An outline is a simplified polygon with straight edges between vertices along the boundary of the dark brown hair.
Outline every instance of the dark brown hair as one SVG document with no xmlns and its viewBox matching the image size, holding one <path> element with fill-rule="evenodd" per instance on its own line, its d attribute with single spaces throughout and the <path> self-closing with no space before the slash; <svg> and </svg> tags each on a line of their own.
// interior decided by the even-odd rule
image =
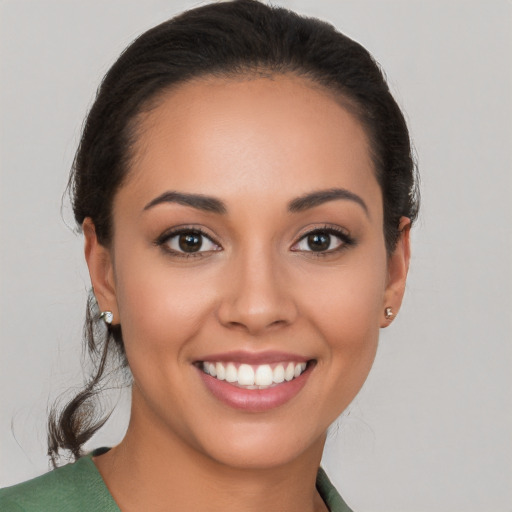
<svg viewBox="0 0 512 512">
<path fill-rule="evenodd" d="M 284 8 L 268 6 L 254 0 L 237 0 L 207 5 L 188 11 L 145 32 L 126 49 L 105 76 L 87 118 L 71 172 L 69 186 L 76 221 L 79 227 L 87 216 L 93 220 L 100 243 L 108 247 L 112 233 L 112 202 L 128 172 L 138 115 L 149 108 L 155 98 L 173 86 L 203 76 L 237 77 L 258 73 L 274 74 L 292 73 L 306 78 L 337 94 L 364 125 L 369 139 L 377 178 L 382 190 L 384 209 L 384 233 L 387 252 L 392 253 L 399 236 L 399 219 L 404 216 L 414 221 L 418 211 L 417 178 L 407 126 L 401 111 L 391 94 L 379 66 L 362 46 L 339 32 L 331 25 L 313 18 L 303 17 Z M 102 388 L 110 357 L 121 366 L 125 365 L 121 326 L 105 328 L 99 318 L 96 302 L 92 293 L 88 302 L 85 332 L 86 346 L 95 364 L 90 378 L 83 390 L 74 397 L 59 414 L 55 407 L 50 413 L 48 437 L 50 455 L 55 465 L 60 450 L 69 450 L 75 458 L 81 456 L 81 447 L 104 423 L 109 415 L 98 416 L 97 394 Z"/>
</svg>

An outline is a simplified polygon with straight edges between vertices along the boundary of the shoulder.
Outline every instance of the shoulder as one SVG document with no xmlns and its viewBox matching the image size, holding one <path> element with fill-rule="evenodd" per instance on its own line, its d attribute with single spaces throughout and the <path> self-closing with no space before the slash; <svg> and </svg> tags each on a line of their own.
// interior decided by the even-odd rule
<svg viewBox="0 0 512 512">
<path fill-rule="evenodd" d="M 320 467 L 317 474 L 316 486 L 321 496 L 328 508 L 330 512 L 353 512 L 351 508 L 347 505 L 329 479 L 324 470 Z"/>
<path fill-rule="evenodd" d="M 90 456 L 86 456 L 73 463 L 59 468 L 29 481 L 6 488 L 0 490 L 0 511 L 5 512 L 54 512 L 87 511 L 118 512 L 119 510 L 108 491 Z"/>
</svg>

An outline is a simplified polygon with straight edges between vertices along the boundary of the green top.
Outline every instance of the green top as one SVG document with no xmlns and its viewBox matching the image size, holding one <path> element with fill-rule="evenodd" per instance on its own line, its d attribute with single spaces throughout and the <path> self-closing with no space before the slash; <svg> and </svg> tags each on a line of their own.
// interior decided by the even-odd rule
<svg viewBox="0 0 512 512">
<path fill-rule="evenodd" d="M 86 512 L 121 512 L 107 488 L 92 459 L 93 456 L 103 453 L 106 449 L 99 449 L 81 458 L 77 462 L 63 466 L 48 473 L 23 483 L 6 488 L 0 490 L 0 512 L 69 512 L 73 511 Z M 316 484 L 320 494 L 331 512 L 352 512 L 343 500 L 329 480 L 323 469 L 319 468 Z"/>
</svg>

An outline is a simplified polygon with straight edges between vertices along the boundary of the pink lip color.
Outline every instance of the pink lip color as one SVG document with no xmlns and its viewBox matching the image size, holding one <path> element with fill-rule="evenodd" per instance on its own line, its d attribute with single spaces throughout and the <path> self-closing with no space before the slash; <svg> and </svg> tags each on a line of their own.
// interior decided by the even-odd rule
<svg viewBox="0 0 512 512">
<path fill-rule="evenodd" d="M 307 362 L 309 358 L 299 355 L 290 353 L 273 351 L 266 351 L 258 353 L 242 351 L 233 351 L 229 352 L 216 354 L 210 354 L 201 358 L 198 358 L 198 361 L 207 362 L 228 362 L 252 364 L 253 365 L 277 363 L 291 361 L 296 363 Z"/>
<path fill-rule="evenodd" d="M 304 372 L 298 377 L 288 382 L 284 382 L 269 388 L 252 390 L 241 388 L 224 381 L 219 380 L 205 373 L 201 369 L 197 368 L 201 378 L 208 389 L 216 398 L 230 407 L 248 412 L 263 412 L 280 406 L 288 402 L 298 394 L 307 382 L 312 370 L 312 366 L 308 366 Z M 247 361 L 246 357 L 243 361 Z"/>
</svg>

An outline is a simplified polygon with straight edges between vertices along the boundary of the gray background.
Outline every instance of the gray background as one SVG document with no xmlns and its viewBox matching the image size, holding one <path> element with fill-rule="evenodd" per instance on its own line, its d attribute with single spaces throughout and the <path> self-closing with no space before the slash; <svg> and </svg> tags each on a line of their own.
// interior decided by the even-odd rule
<svg viewBox="0 0 512 512">
<path fill-rule="evenodd" d="M 359 512 L 486 511 L 512 511 L 512 346 L 511 341 L 512 181 L 512 66 L 512 3 L 508 1 L 291 0 L 276 2 L 328 20 L 369 49 L 386 70 L 392 89 L 406 113 L 419 157 L 423 194 L 422 214 L 414 232 L 412 266 L 404 307 L 393 326 L 384 332 L 372 375 L 350 408 L 332 429 L 323 464 L 347 501 Z M 67 388 L 81 384 L 80 336 L 88 279 L 83 259 L 81 237 L 73 235 L 69 205 L 65 201 L 61 219 L 61 197 L 84 117 L 100 79 L 123 48 L 142 31 L 197 2 L 184 0 L 43 0 L 3 0 L 0 9 L 0 487 L 37 475 L 46 469 L 45 420 L 47 405 Z M 91 442 L 90 447 L 116 443 L 124 431 L 126 396 L 106 431 Z"/>
</svg>

